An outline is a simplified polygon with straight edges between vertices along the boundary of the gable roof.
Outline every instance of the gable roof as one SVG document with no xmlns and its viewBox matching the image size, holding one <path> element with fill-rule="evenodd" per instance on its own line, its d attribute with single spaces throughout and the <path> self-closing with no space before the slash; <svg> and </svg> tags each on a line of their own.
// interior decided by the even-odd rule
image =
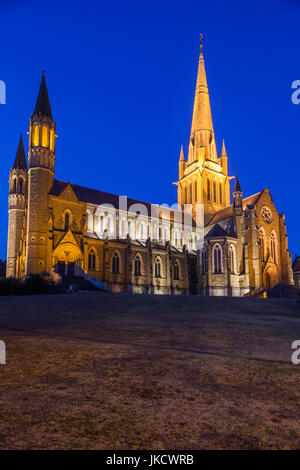
<svg viewBox="0 0 300 470">
<path fill-rule="evenodd" d="M 69 184 L 77 198 L 81 202 L 99 205 L 107 205 L 109 204 L 113 206 L 117 209 L 119 208 L 119 199 L 121 196 L 114 194 L 69 183 L 57 180 L 54 180 L 53 185 L 49 193 L 51 195 L 59 197 Z M 152 214 L 154 216 L 167 218 L 167 215 L 170 214 L 170 219 L 174 220 L 174 214 L 178 212 L 181 216 L 181 212 L 174 209 L 169 209 L 166 207 L 162 207 L 157 204 L 153 204 L 146 202 L 129 198 L 127 198 L 127 207 L 122 208 L 120 209 L 129 210 L 132 205 L 137 204 L 144 205 L 147 209 L 149 217 L 150 216 L 153 211 L 153 207 L 157 207 L 157 213 Z M 133 213 L 137 213 L 135 209 Z M 181 221 L 181 218 L 177 219 Z"/>
<path fill-rule="evenodd" d="M 207 225 L 211 225 L 223 220 L 229 218 L 233 216 L 233 207 L 234 206 L 230 205 L 216 212 L 212 218 Z M 260 192 L 253 195 L 243 199 L 243 209 L 244 209 L 249 205 L 255 205 L 263 191 Z"/>
<path fill-rule="evenodd" d="M 206 234 L 205 238 L 218 237 L 230 236 L 229 235 L 229 233 L 224 230 L 217 222 L 210 231 Z"/>
<path fill-rule="evenodd" d="M 50 191 L 50 194 L 56 196 L 60 196 L 67 186 L 69 184 L 80 202 L 90 203 L 98 205 L 105 204 L 110 204 L 117 208 L 119 205 L 119 195 L 114 194 L 73 184 L 57 180 L 54 180 L 53 186 Z M 143 204 L 149 209 L 151 209 L 151 204 L 141 201 L 129 198 L 127 198 L 127 204 L 129 208 L 133 204 Z"/>
</svg>

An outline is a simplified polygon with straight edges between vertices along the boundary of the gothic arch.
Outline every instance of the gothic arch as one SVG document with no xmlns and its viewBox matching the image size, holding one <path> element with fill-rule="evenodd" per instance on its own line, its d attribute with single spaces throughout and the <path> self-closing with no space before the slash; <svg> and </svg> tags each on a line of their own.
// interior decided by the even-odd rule
<svg viewBox="0 0 300 470">
<path fill-rule="evenodd" d="M 73 218 L 73 214 L 71 210 L 72 209 L 66 208 L 63 212 L 62 218 L 63 220 L 63 226 L 64 230 L 66 230 L 70 229 L 74 219 Z"/>
<path fill-rule="evenodd" d="M 217 203 L 218 202 L 217 193 L 217 179 L 215 178 L 213 179 L 212 188 L 212 199 L 214 203 Z"/>
<path fill-rule="evenodd" d="M 88 257 L 88 270 L 96 270 L 97 268 L 97 253 L 94 247 L 93 246 L 89 248 Z"/>
<path fill-rule="evenodd" d="M 272 230 L 270 234 L 270 239 L 269 243 L 270 245 L 270 253 L 273 260 L 275 264 L 278 264 L 278 245 L 277 236 L 274 230 Z"/>
<path fill-rule="evenodd" d="M 177 259 L 176 258 L 173 264 L 173 279 L 176 280 L 180 280 L 181 276 L 181 268 L 180 261 Z"/>
<path fill-rule="evenodd" d="M 118 274 L 122 272 L 122 265 L 121 256 L 119 250 L 114 250 L 111 257 L 111 270 L 114 274 Z"/>
<path fill-rule="evenodd" d="M 219 244 L 218 242 L 213 245 L 212 255 L 212 259 L 213 273 L 218 274 L 223 273 L 223 249 L 220 243 Z"/>
<path fill-rule="evenodd" d="M 212 185 L 211 180 L 209 176 L 207 176 L 206 181 L 207 198 L 208 201 L 211 201 L 212 199 Z"/>
<path fill-rule="evenodd" d="M 229 270 L 231 274 L 236 274 L 236 252 L 235 248 L 231 243 L 228 249 L 229 266 Z"/>
<path fill-rule="evenodd" d="M 260 248 L 260 255 L 261 261 L 265 261 L 266 259 L 267 249 L 266 236 L 265 231 L 263 227 L 260 227 L 259 229 L 258 236 L 258 240 Z"/>
<path fill-rule="evenodd" d="M 141 276 L 143 272 L 143 260 L 142 256 L 139 252 L 135 254 L 134 261 L 134 275 L 137 276 Z"/>
<path fill-rule="evenodd" d="M 157 279 L 158 278 L 162 277 L 163 269 L 163 265 L 162 260 L 160 256 L 156 256 L 154 262 L 154 275 Z"/>
</svg>

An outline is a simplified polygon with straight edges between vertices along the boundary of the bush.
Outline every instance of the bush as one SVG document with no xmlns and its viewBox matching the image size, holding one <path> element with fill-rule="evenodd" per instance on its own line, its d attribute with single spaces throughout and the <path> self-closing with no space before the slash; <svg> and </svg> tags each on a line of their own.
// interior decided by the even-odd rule
<svg viewBox="0 0 300 470">
<path fill-rule="evenodd" d="M 44 278 L 38 275 L 29 275 L 24 281 L 14 278 L 0 279 L 0 295 L 25 295 L 47 293 L 51 289 L 52 285 L 52 281 Z"/>
</svg>

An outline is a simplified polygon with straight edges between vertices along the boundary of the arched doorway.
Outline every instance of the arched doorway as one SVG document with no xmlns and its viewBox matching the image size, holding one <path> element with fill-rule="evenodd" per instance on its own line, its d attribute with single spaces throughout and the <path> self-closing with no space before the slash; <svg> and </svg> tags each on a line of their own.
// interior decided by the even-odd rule
<svg viewBox="0 0 300 470">
<path fill-rule="evenodd" d="M 264 287 L 267 289 L 269 289 L 273 287 L 279 282 L 278 279 L 275 269 L 271 266 L 267 268 L 264 274 Z"/>
<path fill-rule="evenodd" d="M 81 251 L 78 246 L 69 242 L 60 244 L 54 251 L 53 254 L 53 264 L 55 268 L 55 271 L 62 275 L 75 276 L 80 274 L 83 267 L 83 256 Z"/>
</svg>

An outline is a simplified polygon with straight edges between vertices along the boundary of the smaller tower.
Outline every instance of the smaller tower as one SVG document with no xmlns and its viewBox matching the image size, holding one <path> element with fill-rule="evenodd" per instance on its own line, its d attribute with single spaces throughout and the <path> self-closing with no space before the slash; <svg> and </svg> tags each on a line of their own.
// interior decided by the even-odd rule
<svg viewBox="0 0 300 470">
<path fill-rule="evenodd" d="M 221 164 L 223 172 L 226 176 L 228 173 L 228 158 L 226 150 L 224 138 L 223 141 L 221 155 L 220 160 L 221 158 Z"/>
<path fill-rule="evenodd" d="M 19 262 L 21 241 L 24 227 L 25 219 L 27 188 L 27 165 L 22 136 L 21 134 L 20 138 L 14 164 L 10 171 L 9 184 L 9 211 L 8 234 L 7 257 L 6 277 L 21 277 Z"/>
<path fill-rule="evenodd" d="M 241 187 L 237 176 L 236 179 L 233 192 L 232 194 L 233 198 L 233 213 L 238 216 L 242 215 L 243 209 L 242 201 L 243 199 L 243 195 Z"/>
<path fill-rule="evenodd" d="M 183 178 L 184 174 L 184 172 L 186 164 L 183 150 L 183 146 L 181 146 L 180 156 L 179 163 L 179 179 Z"/>
</svg>

